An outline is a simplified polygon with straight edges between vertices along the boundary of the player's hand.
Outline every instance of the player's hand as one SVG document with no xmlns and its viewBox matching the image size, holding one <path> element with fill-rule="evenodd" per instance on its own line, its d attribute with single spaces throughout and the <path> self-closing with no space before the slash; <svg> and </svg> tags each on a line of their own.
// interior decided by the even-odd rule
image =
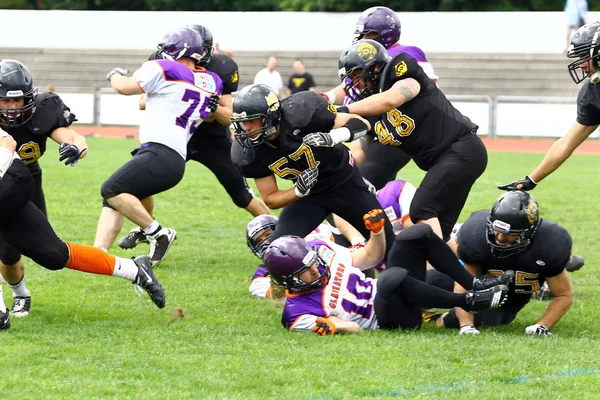
<svg viewBox="0 0 600 400">
<path fill-rule="evenodd" d="M 325 132 L 314 132 L 316 133 L 311 133 L 303 137 L 303 143 L 310 146 L 315 147 L 332 147 L 335 145 L 334 141 L 332 137 L 329 133 Z"/>
<path fill-rule="evenodd" d="M 82 153 L 88 149 L 86 148 L 80 151 L 76 145 L 64 142 L 59 146 L 59 161 L 66 160 L 64 165 L 69 165 L 72 167 L 76 165 Z"/>
<path fill-rule="evenodd" d="M 382 209 L 374 209 L 369 212 L 363 216 L 364 223 L 366 228 L 374 234 L 378 235 L 384 230 L 386 215 Z"/>
<path fill-rule="evenodd" d="M 309 168 L 301 172 L 296 181 L 295 186 L 295 192 L 298 197 L 303 197 L 309 194 L 312 187 L 317 183 L 317 178 L 320 171 L 316 168 Z"/>
<path fill-rule="evenodd" d="M 319 317 L 316 321 L 316 324 L 312 329 L 316 334 L 321 336 L 332 335 L 335 333 L 336 327 L 335 329 L 335 324 L 330 319 L 326 318 Z"/>
<path fill-rule="evenodd" d="M 480 331 L 473 326 L 467 325 L 465 325 L 460 328 L 459 335 L 476 335 L 480 334 Z"/>
<path fill-rule="evenodd" d="M 524 179 L 518 180 L 508 184 L 498 186 L 498 189 L 510 191 L 513 190 L 519 190 L 526 191 L 534 189 L 536 187 L 537 183 L 533 181 L 530 176 L 526 176 Z"/>
<path fill-rule="evenodd" d="M 209 113 L 214 113 L 217 109 L 219 105 L 220 97 L 220 95 L 218 94 L 214 94 L 210 96 L 209 99 L 207 106 L 207 110 L 211 112 Z"/>
<path fill-rule="evenodd" d="M 525 333 L 528 335 L 536 335 L 543 336 L 550 335 L 552 334 L 547 327 L 541 324 L 535 324 L 530 326 L 529 326 L 525 329 Z"/>
<path fill-rule="evenodd" d="M 120 68 L 116 67 L 118 68 L 114 68 L 107 74 L 106 78 L 109 82 L 111 81 L 111 77 L 116 74 L 123 76 L 127 76 L 128 72 L 128 70 Z"/>
</svg>

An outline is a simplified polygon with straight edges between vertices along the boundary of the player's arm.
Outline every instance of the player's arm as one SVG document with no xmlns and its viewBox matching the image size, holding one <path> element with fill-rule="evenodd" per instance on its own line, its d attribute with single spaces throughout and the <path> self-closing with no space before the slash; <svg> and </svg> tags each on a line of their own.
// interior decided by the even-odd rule
<svg viewBox="0 0 600 400">
<path fill-rule="evenodd" d="M 16 149 L 16 141 L 9 135 L 0 130 L 0 180 L 1 180 L 12 164 L 15 156 L 14 153 Z"/>
<path fill-rule="evenodd" d="M 344 85 L 342 82 L 341 84 L 327 92 L 319 92 L 319 94 L 326 98 L 328 101 L 334 104 L 338 104 L 340 105 L 342 104 L 345 97 Z"/>
<path fill-rule="evenodd" d="M 146 109 L 145 94 L 146 93 L 142 93 L 139 100 L 139 109 L 143 111 L 144 110 Z"/>
<path fill-rule="evenodd" d="M 271 209 L 279 209 L 295 201 L 300 197 L 295 194 L 295 188 L 284 190 L 279 189 L 274 175 L 261 178 L 255 178 L 255 184 L 265 204 Z"/>
<path fill-rule="evenodd" d="M 343 142 L 352 142 L 365 136 L 371 128 L 370 122 L 356 114 L 340 113 L 336 112 L 333 128 L 328 132 L 316 132 L 310 133 L 303 137 L 303 142 L 307 145 L 314 147 L 332 147 Z M 328 107 L 334 107 L 330 102 Z"/>
<path fill-rule="evenodd" d="M 345 220 L 337 215 L 336 214 L 332 214 L 334 222 L 336 227 L 348 242 L 355 244 L 361 242 L 366 242 L 366 240 L 360 232 L 353 226 Z"/>
<path fill-rule="evenodd" d="M 314 324 L 310 330 L 320 336 L 324 336 L 331 335 L 338 333 L 358 333 L 362 331 L 362 328 L 356 323 L 352 321 L 346 321 L 334 316 L 327 317 L 317 317 Z"/>
<path fill-rule="evenodd" d="M 206 121 L 216 120 L 220 124 L 226 126 L 231 125 L 232 107 L 232 97 L 230 93 L 225 95 L 221 95 L 219 99 L 219 103 L 217 108 L 215 112 L 211 114 L 211 118 Z"/>
<path fill-rule="evenodd" d="M 110 81 L 112 88 L 120 94 L 127 95 L 141 94 L 144 93 L 137 80 L 133 77 L 129 77 L 121 75 L 115 73 L 110 77 Z"/>
<path fill-rule="evenodd" d="M 380 209 L 374 209 L 363 216 L 365 226 L 370 232 L 370 236 L 366 246 L 351 253 L 354 266 L 362 270 L 366 270 L 375 266 L 382 260 L 385 254 L 386 246 L 386 240 L 384 230 L 385 222 L 387 218 L 384 211 Z"/>
<path fill-rule="evenodd" d="M 79 154 L 78 159 L 84 158 L 87 154 L 88 150 L 87 144 L 85 138 L 70 127 L 59 127 L 50 134 L 50 138 L 61 146 L 64 143 L 71 144 L 77 147 Z"/>
<path fill-rule="evenodd" d="M 347 105 L 349 112 L 363 116 L 373 116 L 390 111 L 390 110 L 398 107 L 411 100 L 420 93 L 421 85 L 413 78 L 406 78 L 395 82 L 393 86 L 384 92 L 373 95 L 367 98 Z"/>
<path fill-rule="evenodd" d="M 549 288 L 553 295 L 553 297 L 548 306 L 545 312 L 537 322 L 539 324 L 549 328 L 555 325 L 566 313 L 572 304 L 573 298 L 573 292 L 568 275 L 567 271 L 563 270 L 560 274 L 546 279 Z"/>
<path fill-rule="evenodd" d="M 334 323 L 336 329 L 336 333 L 357 333 L 362 332 L 362 328 L 356 323 L 352 321 L 346 321 L 334 316 L 331 316 L 327 318 Z"/>
</svg>

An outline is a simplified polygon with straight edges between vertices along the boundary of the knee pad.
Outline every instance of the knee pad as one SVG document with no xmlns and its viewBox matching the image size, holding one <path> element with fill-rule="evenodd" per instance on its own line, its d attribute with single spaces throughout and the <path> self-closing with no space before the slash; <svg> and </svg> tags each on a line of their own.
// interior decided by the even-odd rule
<svg viewBox="0 0 600 400">
<path fill-rule="evenodd" d="M 69 259 L 69 250 L 67 244 L 61 241 L 54 241 L 46 246 L 31 257 L 34 261 L 43 267 L 50 270 L 58 270 L 62 269 L 66 266 Z"/>
<path fill-rule="evenodd" d="M 399 241 L 406 240 L 415 240 L 424 238 L 428 238 L 430 235 L 434 233 L 430 225 L 423 223 L 418 223 L 420 224 L 415 224 L 403 230 L 397 235 L 395 240 Z"/>
<path fill-rule="evenodd" d="M 386 296 L 392 293 L 397 291 L 400 285 L 408 275 L 408 271 L 406 269 L 398 267 L 389 267 L 381 273 L 377 281 L 377 296 Z"/>
<path fill-rule="evenodd" d="M 240 208 L 245 208 L 249 205 L 253 198 L 253 194 L 244 186 L 240 187 L 230 193 L 230 196 L 235 205 Z"/>
</svg>

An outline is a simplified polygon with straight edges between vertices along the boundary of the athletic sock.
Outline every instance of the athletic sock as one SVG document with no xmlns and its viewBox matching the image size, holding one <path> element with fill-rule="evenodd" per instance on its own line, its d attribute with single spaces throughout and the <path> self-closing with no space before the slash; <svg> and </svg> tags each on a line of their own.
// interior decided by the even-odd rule
<svg viewBox="0 0 600 400">
<path fill-rule="evenodd" d="M 11 288 L 13 295 L 13 297 L 29 297 L 31 296 L 30 292 L 26 286 L 25 283 L 25 275 L 23 275 L 22 279 L 17 284 L 13 285 L 7 282 L 6 282 L 9 287 Z"/>
<path fill-rule="evenodd" d="M 163 228 L 161 226 L 155 219 L 147 228 L 143 229 L 145 235 L 151 236 L 155 234 Z"/>
<path fill-rule="evenodd" d="M 109 254 L 98 248 L 90 246 L 66 242 L 70 252 L 70 257 L 67 268 L 95 274 L 112 275 L 116 264 L 116 256 Z"/>
<path fill-rule="evenodd" d="M 113 272 L 113 276 L 122 278 L 133 282 L 138 274 L 139 268 L 132 259 L 128 259 L 119 257 L 116 257 L 116 264 Z"/>
</svg>

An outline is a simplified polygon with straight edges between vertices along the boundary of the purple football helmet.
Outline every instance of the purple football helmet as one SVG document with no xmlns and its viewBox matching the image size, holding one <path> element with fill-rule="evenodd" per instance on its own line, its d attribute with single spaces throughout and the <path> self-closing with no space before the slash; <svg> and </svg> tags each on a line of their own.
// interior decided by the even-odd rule
<svg viewBox="0 0 600 400">
<path fill-rule="evenodd" d="M 275 231 L 277 220 L 276 216 L 266 214 L 264 215 L 260 215 L 251 220 L 248 224 L 246 230 L 247 245 L 257 257 L 261 258 L 265 250 L 269 244 L 270 235 Z M 264 234 L 268 232 L 268 235 Z"/>
<path fill-rule="evenodd" d="M 399 41 L 401 30 L 400 20 L 394 11 L 386 7 L 381 6 L 377 6 L 366 9 L 359 17 L 356 24 L 354 42 L 363 38 L 365 34 L 375 33 L 378 35 L 372 39 L 382 44 L 387 49 Z"/>
<path fill-rule="evenodd" d="M 324 286 L 329 282 L 330 274 L 330 269 L 321 259 L 316 251 L 303 239 L 297 236 L 287 235 L 276 239 L 271 243 L 264 253 L 263 258 L 264 263 L 270 275 L 274 282 L 283 287 L 291 294 L 309 293 L 317 290 Z M 309 282 L 299 279 L 299 275 L 306 271 L 316 263 L 321 273 L 317 278 Z"/>
<path fill-rule="evenodd" d="M 159 47 L 165 59 L 177 60 L 183 57 L 187 57 L 193 59 L 197 64 L 200 63 L 205 52 L 205 48 L 203 46 L 203 41 L 199 33 L 195 30 L 189 27 L 183 27 L 167 32 L 164 36 Z"/>
</svg>

